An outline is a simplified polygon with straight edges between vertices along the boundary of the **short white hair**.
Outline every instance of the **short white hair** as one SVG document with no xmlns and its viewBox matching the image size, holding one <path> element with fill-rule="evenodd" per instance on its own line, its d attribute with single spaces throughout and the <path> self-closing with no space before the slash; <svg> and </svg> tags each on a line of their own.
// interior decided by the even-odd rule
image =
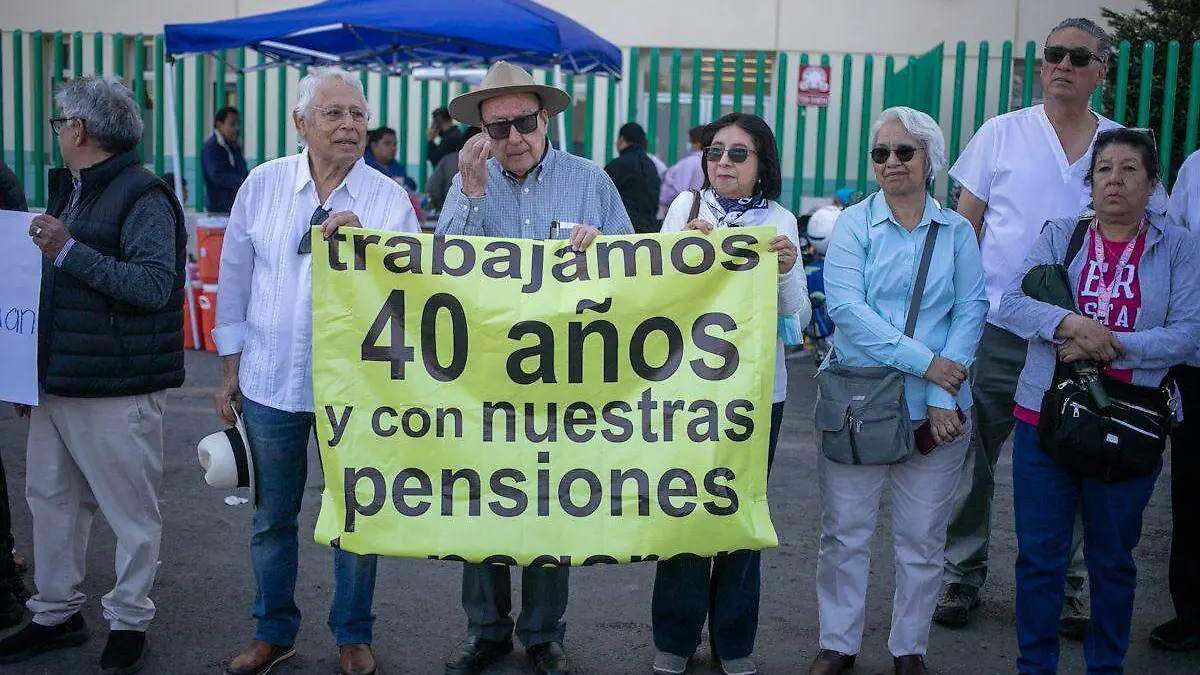
<svg viewBox="0 0 1200 675">
<path fill-rule="evenodd" d="M 366 95 L 359 77 L 343 68 L 336 66 L 325 66 L 311 69 L 307 75 L 300 80 L 297 102 L 293 110 L 301 119 L 307 119 L 307 115 L 316 94 L 322 84 L 331 79 L 339 80 L 357 91 L 366 105 Z"/>
<path fill-rule="evenodd" d="M 900 122 L 909 134 L 919 142 L 927 158 L 926 165 L 926 185 L 932 184 L 938 174 L 945 169 L 947 161 L 944 135 L 938 123 L 926 113 L 905 106 L 898 106 L 886 109 L 876 118 L 870 130 L 870 147 L 874 148 L 877 143 L 879 132 L 885 124 L 894 121 Z"/>
</svg>

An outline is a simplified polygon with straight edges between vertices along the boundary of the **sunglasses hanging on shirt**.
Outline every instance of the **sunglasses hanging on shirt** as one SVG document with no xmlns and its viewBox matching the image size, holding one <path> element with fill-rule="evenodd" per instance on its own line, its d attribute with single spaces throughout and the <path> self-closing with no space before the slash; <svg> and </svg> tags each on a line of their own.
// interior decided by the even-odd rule
<svg viewBox="0 0 1200 675">
<path fill-rule="evenodd" d="M 297 252 L 298 255 L 306 255 L 312 253 L 312 228 L 322 225 L 331 213 L 331 209 L 326 209 L 318 205 L 311 216 L 308 229 L 304 233 L 298 247 Z"/>
</svg>

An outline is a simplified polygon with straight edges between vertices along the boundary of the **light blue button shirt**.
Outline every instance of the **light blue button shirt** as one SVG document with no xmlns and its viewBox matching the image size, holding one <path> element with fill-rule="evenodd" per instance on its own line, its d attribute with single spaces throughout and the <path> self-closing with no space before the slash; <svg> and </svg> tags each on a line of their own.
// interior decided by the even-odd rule
<svg viewBox="0 0 1200 675">
<path fill-rule="evenodd" d="M 962 386 L 957 397 L 922 378 L 935 356 L 941 356 L 970 368 L 980 339 L 988 309 L 981 258 L 974 230 L 965 218 L 927 198 L 921 223 L 910 233 L 896 222 L 882 192 L 878 192 L 841 213 L 824 264 L 825 295 L 829 313 L 835 324 L 834 344 L 837 361 L 848 366 L 890 366 L 906 373 L 906 396 L 912 420 L 927 419 L 927 405 L 950 410 L 956 405 L 966 412 L 973 404 L 968 385 Z M 940 225 L 913 338 L 904 335 L 904 328 L 928 228 L 933 220 Z"/>
</svg>

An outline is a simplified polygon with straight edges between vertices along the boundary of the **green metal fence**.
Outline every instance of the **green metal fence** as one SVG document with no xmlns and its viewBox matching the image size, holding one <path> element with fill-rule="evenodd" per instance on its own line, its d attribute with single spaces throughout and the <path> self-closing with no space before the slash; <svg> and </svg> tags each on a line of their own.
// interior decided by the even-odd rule
<svg viewBox="0 0 1200 675">
<path fill-rule="evenodd" d="M 922 55 L 854 54 L 700 50 L 635 47 L 624 50 L 625 72 L 621 81 L 578 75 L 564 78 L 574 101 L 564 114 L 568 137 L 565 145 L 574 153 L 602 163 L 614 157 L 615 128 L 633 119 L 645 125 L 652 151 L 671 163 L 687 153 L 687 130 L 735 109 L 765 116 L 776 132 L 784 174 L 784 202 L 796 211 L 811 206 L 804 197 L 823 198 L 841 186 L 865 193 L 874 186 L 866 154 L 870 122 L 884 106 L 908 105 L 928 112 L 945 125 L 951 162 L 985 118 L 1039 101 L 1036 42 L 1017 52 L 1009 41 L 996 50 L 987 42 L 971 46 L 959 41 L 951 53 L 941 43 Z M 297 146 L 289 108 L 302 70 L 287 67 L 242 74 L 244 67 L 264 64 L 263 56 L 239 49 L 164 65 L 162 35 L 91 35 L 90 46 L 82 33 L 12 31 L 0 33 L 0 146 L 35 206 L 45 205 L 46 170 L 61 161 L 46 120 L 55 113 L 51 94 L 60 82 L 79 75 L 109 74 L 129 82 L 143 108 L 146 131 L 139 149 L 145 163 L 159 173 L 171 170 L 173 155 L 180 155 L 193 207 L 202 208 L 204 196 L 199 163 L 200 150 L 211 131 L 213 111 L 226 104 L 242 110 L 243 142 L 251 165 L 284 155 Z M 1166 168 L 1173 149 L 1195 150 L 1200 109 L 1200 44 L 1119 45 L 1114 63 L 1115 83 L 1094 97 L 1094 108 L 1118 122 L 1155 128 Z M 430 112 L 463 90 L 463 85 L 363 73 L 375 125 L 385 124 L 398 130 L 399 157 L 422 186 L 431 168 L 426 160 L 425 132 Z M 795 105 L 799 68 L 811 62 L 832 67 L 830 107 L 814 109 Z M 1162 72 L 1167 82 L 1161 101 L 1153 101 L 1149 75 Z M 173 97 L 178 145 L 169 149 L 168 95 Z M 1169 123 L 1180 114 L 1188 121 L 1181 139 Z M 1140 72 L 1129 73 L 1133 50 L 1142 55 Z M 539 81 L 553 82 L 551 72 L 537 72 Z M 167 68 L 171 68 L 175 88 L 168 93 Z"/>
</svg>

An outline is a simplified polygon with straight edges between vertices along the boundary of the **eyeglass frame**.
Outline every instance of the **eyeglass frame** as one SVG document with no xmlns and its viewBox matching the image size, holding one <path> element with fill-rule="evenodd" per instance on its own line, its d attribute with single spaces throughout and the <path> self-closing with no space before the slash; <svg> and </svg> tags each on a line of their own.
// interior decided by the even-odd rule
<svg viewBox="0 0 1200 675">
<path fill-rule="evenodd" d="M 322 120 L 331 123 L 341 123 L 348 115 L 352 122 L 366 124 L 371 121 L 371 114 L 369 110 L 348 107 L 342 110 L 342 114 L 338 116 L 336 120 L 330 119 Z M 337 110 L 338 108 L 314 105 L 309 105 L 309 110 L 317 110 L 327 114 Z M 358 120 L 354 119 L 354 111 L 361 111 L 364 119 Z"/>
<path fill-rule="evenodd" d="M 917 153 L 924 149 L 919 146 L 912 146 L 905 143 L 894 148 L 882 145 L 878 145 L 872 148 L 868 153 L 869 158 L 877 165 L 884 165 L 894 155 L 902 163 L 906 163 L 915 159 Z M 886 150 L 888 154 L 882 161 L 876 159 L 875 154 L 877 150 Z M 902 158 L 899 152 L 911 150 L 912 154 L 906 159 Z"/>
<path fill-rule="evenodd" d="M 319 226 L 325 222 L 332 212 L 332 208 L 326 209 L 319 203 L 310 218 L 309 227 L 305 231 L 299 243 L 297 250 L 297 255 L 311 255 L 312 251 L 312 228 Z"/>
<path fill-rule="evenodd" d="M 731 163 L 738 164 L 745 162 L 753 154 L 758 154 L 756 149 L 740 146 L 729 147 L 712 145 L 705 147 L 702 151 L 706 162 L 719 162 L 727 156 Z M 735 159 L 732 153 L 734 150 L 745 152 L 741 159 Z M 716 155 L 712 154 L 714 150 L 720 150 L 720 154 Z"/>
<path fill-rule="evenodd" d="M 1043 45 L 1042 55 L 1043 61 L 1052 65 L 1056 65 L 1060 64 L 1065 60 L 1070 61 L 1071 65 L 1076 68 L 1085 68 L 1089 66 L 1093 60 L 1103 65 L 1107 65 L 1108 59 L 1084 47 L 1076 47 L 1070 48 L 1059 45 Z M 1087 53 L 1089 58 L 1086 64 L 1076 64 L 1072 55 L 1084 53 L 1083 52 Z M 1048 49 L 1063 50 L 1063 57 L 1056 61 L 1049 58 Z"/>
<path fill-rule="evenodd" d="M 483 130 L 491 140 L 504 140 L 510 137 L 514 127 L 520 135 L 526 135 L 534 133 L 537 129 L 539 119 L 542 113 L 546 109 L 540 108 L 533 112 L 518 116 L 514 118 L 506 120 L 499 120 L 492 122 L 483 124 Z M 524 131 L 517 125 L 517 121 L 532 119 L 533 119 L 533 125 L 528 131 Z M 502 136 L 494 134 L 491 128 L 494 126 L 500 126 L 505 124 L 505 132 Z"/>
<path fill-rule="evenodd" d="M 67 123 L 73 120 L 82 119 L 77 117 L 59 117 L 55 118 L 51 118 L 48 120 L 53 136 L 59 136 L 62 130 L 62 127 Z"/>
</svg>

